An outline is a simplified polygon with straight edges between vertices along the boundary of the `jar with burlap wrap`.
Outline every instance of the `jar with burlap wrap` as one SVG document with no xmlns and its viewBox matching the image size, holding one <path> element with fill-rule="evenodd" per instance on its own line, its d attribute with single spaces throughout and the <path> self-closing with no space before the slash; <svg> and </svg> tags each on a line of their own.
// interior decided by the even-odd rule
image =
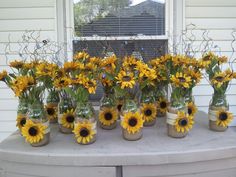
<svg viewBox="0 0 236 177">
<path fill-rule="evenodd" d="M 97 121 L 95 115 L 95 111 L 91 103 L 87 102 L 79 102 L 81 103 L 77 103 L 77 106 L 75 112 L 75 116 L 76 116 L 74 124 L 74 128 L 73 132 L 75 136 L 75 138 L 78 144 L 86 145 L 94 143 L 96 141 L 97 129 Z"/>
<path fill-rule="evenodd" d="M 122 134 L 124 139 L 131 141 L 133 141 L 138 140 L 142 138 L 142 130 L 144 121 L 141 114 L 137 104 L 137 101 L 133 99 L 127 99 L 129 98 L 125 99 L 125 102 L 122 108 L 121 119 Z"/>
<path fill-rule="evenodd" d="M 58 117 L 59 131 L 63 133 L 68 134 L 72 133 L 74 127 L 75 115 L 75 109 L 72 102 L 70 97 L 67 95 L 65 94 L 60 97 L 60 103 L 58 105 Z"/>
<path fill-rule="evenodd" d="M 165 117 L 166 115 L 168 104 L 168 100 L 167 87 L 164 85 L 158 85 L 156 88 L 155 97 L 157 105 L 157 117 Z"/>
<path fill-rule="evenodd" d="M 57 91 L 54 89 L 49 89 L 48 95 L 46 101 L 46 106 L 45 106 L 48 119 L 49 119 L 50 123 L 57 123 L 58 121 L 58 104 L 60 100 L 59 96 L 58 91 Z"/>
<path fill-rule="evenodd" d="M 178 127 L 183 127 L 187 125 L 188 123 L 188 119 L 185 119 L 184 115 L 183 117 L 179 119 L 178 114 L 180 112 L 187 113 L 187 109 L 184 101 L 184 97 L 178 96 L 180 97 L 172 97 L 170 104 L 169 108 L 168 106 L 168 111 L 166 115 L 167 119 L 167 130 L 168 136 L 175 138 L 182 138 L 186 136 L 188 132 L 186 131 L 179 131 Z"/>
<path fill-rule="evenodd" d="M 157 107 L 155 98 L 154 93 L 154 89 L 150 87 L 146 87 L 141 90 L 140 105 L 140 111 L 144 120 L 144 126 L 153 126 L 156 122 L 157 111 Z"/>
<path fill-rule="evenodd" d="M 21 132 L 22 126 L 23 128 L 26 122 L 27 117 L 28 109 L 29 108 L 27 100 L 23 99 L 19 99 L 19 101 L 17 109 L 17 114 L 16 125 Z"/>
<path fill-rule="evenodd" d="M 49 121 L 47 118 L 46 112 L 44 108 L 43 103 L 33 103 L 33 104 L 29 106 L 28 117 L 25 125 L 22 129 L 22 135 L 26 138 L 24 139 L 34 147 L 43 146 L 49 143 L 50 137 L 50 130 Z"/>
<path fill-rule="evenodd" d="M 208 113 L 209 125 L 209 129 L 215 131 L 227 131 L 225 130 L 229 127 L 227 126 L 223 126 L 219 124 L 222 121 L 228 121 L 225 119 L 230 118 L 226 115 L 227 116 L 221 116 L 220 112 L 226 112 L 229 110 L 229 106 L 227 101 L 226 99 L 226 95 L 215 92 L 212 97 L 211 101 L 210 102 Z"/>
<path fill-rule="evenodd" d="M 100 127 L 104 129 L 109 130 L 113 129 L 117 126 L 117 122 L 119 115 L 119 113 L 116 105 L 116 101 L 114 97 L 114 92 L 110 91 L 112 92 L 106 92 L 102 98 L 100 102 L 100 107 L 98 119 Z"/>
</svg>

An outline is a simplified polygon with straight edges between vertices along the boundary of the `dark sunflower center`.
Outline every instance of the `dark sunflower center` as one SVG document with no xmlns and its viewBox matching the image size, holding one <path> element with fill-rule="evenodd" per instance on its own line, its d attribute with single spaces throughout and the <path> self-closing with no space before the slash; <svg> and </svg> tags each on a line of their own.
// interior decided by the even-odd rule
<svg viewBox="0 0 236 177">
<path fill-rule="evenodd" d="M 66 117 L 66 121 L 69 123 L 73 123 L 74 121 L 74 116 L 73 115 L 69 115 Z"/>
<path fill-rule="evenodd" d="M 26 122 L 26 118 L 22 118 L 20 121 L 20 125 L 23 126 L 24 126 Z"/>
<path fill-rule="evenodd" d="M 163 101 L 163 102 L 160 103 L 160 107 L 163 109 L 167 107 L 167 103 Z"/>
<path fill-rule="evenodd" d="M 118 110 L 121 111 L 122 105 L 123 104 L 119 104 L 117 107 Z"/>
<path fill-rule="evenodd" d="M 128 122 L 131 127 L 135 127 L 137 124 L 138 123 L 136 118 L 132 118 L 128 120 L 130 121 Z"/>
<path fill-rule="evenodd" d="M 105 120 L 109 120 L 107 121 L 112 120 L 112 116 L 113 117 L 111 113 L 109 112 L 104 115 Z"/>
<path fill-rule="evenodd" d="M 131 77 L 129 76 L 123 76 L 122 80 L 127 82 L 131 80 Z"/>
<path fill-rule="evenodd" d="M 183 77 L 178 77 L 179 81 L 182 82 L 186 82 L 186 79 Z"/>
<path fill-rule="evenodd" d="M 48 115 L 54 115 L 55 111 L 54 108 L 47 108 L 47 111 Z"/>
<path fill-rule="evenodd" d="M 188 123 L 189 122 L 185 119 L 181 119 L 179 122 L 179 125 L 183 127 L 187 125 Z"/>
<path fill-rule="evenodd" d="M 152 110 L 148 109 L 146 110 L 145 111 L 145 115 L 147 116 L 151 116 L 152 114 Z"/>
<path fill-rule="evenodd" d="M 192 112 L 192 108 L 188 108 L 188 114 L 191 115 L 193 111 Z"/>
<path fill-rule="evenodd" d="M 65 82 L 65 80 L 60 80 L 59 84 L 64 84 Z"/>
<path fill-rule="evenodd" d="M 38 132 L 38 130 L 34 127 L 30 127 L 28 131 L 29 135 L 34 136 L 36 136 Z"/>
<path fill-rule="evenodd" d="M 227 120 L 228 116 L 227 113 L 223 112 L 224 113 L 220 113 L 219 118 L 222 122 L 223 121 Z"/>
<path fill-rule="evenodd" d="M 203 61 L 209 61 L 210 60 L 210 56 L 207 56 L 203 58 Z"/>
<path fill-rule="evenodd" d="M 84 128 L 80 130 L 80 136 L 85 137 L 87 137 L 89 134 L 89 130 L 85 128 Z"/>
<path fill-rule="evenodd" d="M 225 79 L 221 76 L 219 76 L 215 78 L 216 81 L 221 82 Z"/>
<path fill-rule="evenodd" d="M 93 82 L 88 82 L 89 87 L 93 87 L 94 86 Z"/>
</svg>

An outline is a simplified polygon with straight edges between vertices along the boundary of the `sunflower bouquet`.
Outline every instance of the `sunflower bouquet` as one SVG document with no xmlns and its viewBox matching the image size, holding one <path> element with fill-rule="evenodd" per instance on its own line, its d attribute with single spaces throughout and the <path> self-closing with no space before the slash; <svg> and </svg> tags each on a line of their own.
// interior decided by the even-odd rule
<svg viewBox="0 0 236 177">
<path fill-rule="evenodd" d="M 209 120 L 209 128 L 214 131 L 225 131 L 227 128 L 230 122 L 232 121 L 233 117 L 232 113 L 229 112 L 229 106 L 226 97 L 226 92 L 228 87 L 231 80 L 234 79 L 236 74 L 229 68 L 225 70 L 222 70 L 222 66 L 223 64 L 228 62 L 228 61 L 227 57 L 222 56 L 222 57 L 216 55 L 211 52 L 204 54 L 201 60 L 200 61 L 201 67 L 205 68 L 205 70 L 208 76 L 210 84 L 214 90 L 214 94 L 213 92 L 211 103 L 210 101 L 208 116 Z"/>
<path fill-rule="evenodd" d="M 167 55 L 163 56 L 159 57 L 161 58 L 157 58 L 153 59 L 149 62 L 151 66 L 156 72 L 156 76 L 157 76 L 154 83 L 155 83 L 155 98 L 157 102 L 157 108 L 158 116 L 161 117 L 165 116 L 167 111 L 168 104 L 168 97 L 167 92 L 168 84 L 168 69 L 166 65 L 167 60 L 170 56 L 171 55 Z"/>
<path fill-rule="evenodd" d="M 42 61 L 34 60 L 30 62 L 16 60 L 10 63 L 10 67 L 13 69 L 13 73 L 10 73 L 4 77 L 4 82 L 14 91 L 15 95 L 19 98 L 20 102 L 18 108 L 17 121 L 17 125 L 20 129 L 22 134 L 27 142 L 29 142 L 33 146 L 41 146 L 47 144 L 49 141 L 50 132 L 49 123 L 43 105 L 43 96 L 45 89 L 44 83 L 38 79 L 37 75 L 36 68 Z"/>
<path fill-rule="evenodd" d="M 190 129 L 192 128 L 194 122 L 193 117 L 193 116 L 188 114 L 188 112 L 185 101 L 185 98 L 188 93 L 195 86 L 196 82 L 196 81 L 193 76 L 189 72 L 195 60 L 186 56 L 177 55 L 175 56 L 169 56 L 167 60 L 167 64 L 169 77 L 169 81 L 171 85 L 172 89 L 170 101 L 170 105 L 168 108 L 167 116 L 168 134 L 169 136 L 174 137 L 180 138 L 181 137 L 185 137 Z"/>
<path fill-rule="evenodd" d="M 115 90 L 115 94 L 121 95 L 121 96 L 126 99 L 124 101 L 124 105 L 122 106 L 121 115 L 121 124 L 123 135 L 123 137 L 127 140 L 137 140 L 141 138 L 142 136 L 142 131 L 143 123 L 144 121 L 139 109 L 138 105 L 138 101 L 136 96 L 137 94 L 138 88 L 137 84 L 139 79 L 139 71 L 138 64 L 140 60 L 139 60 L 132 56 L 128 56 L 123 59 L 123 60 L 122 64 L 117 73 L 116 77 L 114 78 L 116 83 Z"/>
<path fill-rule="evenodd" d="M 78 143 L 81 144 L 88 144 L 93 143 L 96 139 L 96 125 L 95 112 L 89 100 L 89 94 L 95 94 L 97 84 L 99 69 L 99 65 L 100 59 L 95 57 L 91 57 L 85 52 L 79 52 L 74 56 L 73 61 L 64 63 L 63 70 L 65 74 L 64 79 L 67 83 L 65 88 L 64 86 L 63 89 L 67 94 L 69 94 L 74 101 L 76 105 L 73 132 Z M 61 81 L 54 80 L 57 83 L 61 83 Z M 63 78 L 58 78 L 59 80 Z"/>
<path fill-rule="evenodd" d="M 155 124 L 156 120 L 157 113 L 157 109 L 155 97 L 155 81 L 157 77 L 156 72 L 157 71 L 151 68 L 146 64 L 142 61 L 138 61 L 137 63 L 138 79 L 139 88 L 141 92 L 140 101 L 139 99 L 140 106 L 140 110 L 144 120 L 144 126 L 151 126 Z"/>
<path fill-rule="evenodd" d="M 100 68 L 101 70 L 99 78 L 104 90 L 104 95 L 100 101 L 99 120 L 100 127 L 104 129 L 109 129 L 107 130 L 113 129 L 117 126 L 117 122 L 119 115 L 117 104 L 121 104 L 121 102 L 122 98 L 117 97 L 119 101 L 116 102 L 116 100 L 114 92 L 114 88 L 116 85 L 114 78 L 119 67 L 117 56 L 112 53 L 113 54 L 108 55 L 101 60 L 100 64 Z"/>
<path fill-rule="evenodd" d="M 29 86 L 35 83 L 34 79 L 29 75 L 30 68 L 31 70 L 32 68 L 34 63 L 27 63 L 24 61 L 20 60 L 16 60 L 9 63 L 10 68 L 11 66 L 12 72 L 8 73 L 5 69 L 0 74 L 0 81 L 2 81 L 14 92 L 16 97 L 18 97 L 19 101 L 18 107 L 17 110 L 17 122 L 16 126 L 19 128 L 20 132 L 22 128 L 25 125 L 27 116 L 28 108 L 29 105 L 27 101 L 29 94 L 27 91 Z"/>
<path fill-rule="evenodd" d="M 56 123 L 58 118 L 58 109 L 59 97 L 58 93 L 54 87 L 53 85 L 53 81 L 57 74 L 59 68 L 57 64 L 44 61 L 45 62 L 40 62 L 36 67 L 36 76 L 38 79 L 39 80 L 44 83 L 44 85 L 48 92 L 48 95 L 46 99 L 46 103 L 45 107 L 48 119 L 49 119 L 50 123 Z"/>
</svg>

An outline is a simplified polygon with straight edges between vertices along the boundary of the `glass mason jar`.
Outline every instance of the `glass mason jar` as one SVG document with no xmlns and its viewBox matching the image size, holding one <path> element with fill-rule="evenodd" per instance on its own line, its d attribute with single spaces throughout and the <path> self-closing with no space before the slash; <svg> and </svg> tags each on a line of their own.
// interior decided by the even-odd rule
<svg viewBox="0 0 236 177">
<path fill-rule="evenodd" d="M 31 145 L 36 147 L 45 145 L 49 143 L 50 135 L 50 133 L 49 120 L 47 119 L 46 112 L 45 110 L 42 102 L 35 102 L 29 106 L 28 117 L 28 118 L 25 125 L 22 129 L 22 135 L 27 139 L 25 140 L 31 144 Z"/>
<path fill-rule="evenodd" d="M 225 93 L 220 93 L 215 91 L 210 102 L 209 107 L 208 117 L 209 119 L 209 126 L 210 130 L 217 131 L 222 132 L 220 131 L 224 131 L 229 127 L 227 126 L 222 126 L 218 123 L 223 122 L 227 122 L 227 120 L 229 117 L 227 113 L 227 112 L 229 109 L 229 105 L 227 101 Z"/>
<path fill-rule="evenodd" d="M 188 129 L 190 129 L 193 123 L 192 119 L 189 119 L 187 112 L 187 108 L 185 102 L 185 98 L 183 94 L 182 93 L 181 88 L 173 88 L 171 95 L 170 104 L 169 108 L 168 106 L 167 118 L 167 122 L 168 136 L 176 138 L 182 138 L 186 136 L 188 132 Z"/>
<path fill-rule="evenodd" d="M 46 106 L 45 106 L 48 119 L 49 119 L 50 123 L 56 123 L 58 120 L 58 104 L 60 100 L 59 96 L 58 91 L 57 91 L 54 89 L 50 89 L 46 100 Z"/>
<path fill-rule="evenodd" d="M 24 99 L 19 99 L 19 101 L 17 109 L 17 121 L 16 119 L 17 124 L 16 125 L 21 132 L 22 126 L 23 128 L 25 124 L 27 119 L 28 107 L 28 102 Z"/>
<path fill-rule="evenodd" d="M 97 127 L 96 125 L 97 123 L 95 116 L 95 111 L 91 103 L 87 102 L 79 102 L 81 103 L 77 103 L 77 106 L 75 112 L 76 119 L 75 120 L 73 133 L 75 134 L 75 137 L 78 144 L 82 144 L 85 145 L 94 143 L 96 141 Z"/>
<path fill-rule="evenodd" d="M 124 139 L 132 141 L 139 140 L 142 136 L 142 130 L 144 121 L 141 114 L 140 113 L 137 103 L 137 101 L 133 99 L 127 98 L 126 100 L 125 98 L 124 104 L 122 108 L 121 118 L 121 122 L 122 132 Z"/>
<path fill-rule="evenodd" d="M 157 115 L 158 117 L 162 117 L 166 116 L 166 114 L 168 106 L 168 98 L 167 89 L 165 85 L 158 85 L 156 88 L 155 97 L 157 104 Z"/>
<path fill-rule="evenodd" d="M 154 88 L 148 87 L 146 87 L 141 90 L 140 105 L 140 110 L 144 120 L 144 126 L 152 126 L 156 123 L 157 109 L 156 101 L 155 99 Z"/>
<path fill-rule="evenodd" d="M 114 129 L 117 125 L 117 120 L 119 116 L 118 110 L 117 109 L 116 102 L 114 97 L 114 93 L 112 92 L 108 93 L 105 93 L 100 102 L 99 119 L 99 124 L 101 128 L 109 130 Z"/>
<path fill-rule="evenodd" d="M 65 94 L 65 95 L 60 96 L 60 101 L 58 105 L 58 115 L 59 131 L 63 133 L 68 134 L 72 133 L 74 127 L 75 115 L 75 110 L 72 101 L 69 96 Z"/>
<path fill-rule="evenodd" d="M 188 89 L 190 90 L 186 91 L 185 98 L 184 96 L 186 107 L 187 105 L 187 108 L 189 116 L 190 116 L 194 117 L 197 111 L 197 108 L 195 104 L 195 100 L 193 95 L 192 94 L 192 89 Z"/>
</svg>

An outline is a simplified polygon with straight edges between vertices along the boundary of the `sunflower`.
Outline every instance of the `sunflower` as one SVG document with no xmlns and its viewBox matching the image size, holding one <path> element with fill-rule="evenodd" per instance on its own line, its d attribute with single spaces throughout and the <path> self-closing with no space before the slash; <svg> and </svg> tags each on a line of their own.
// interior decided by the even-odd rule
<svg viewBox="0 0 236 177">
<path fill-rule="evenodd" d="M 125 113 L 122 121 L 121 122 L 121 126 L 128 131 L 129 134 L 133 134 L 139 131 L 140 131 L 140 130 L 143 126 L 144 121 L 142 117 L 139 112 L 134 112 L 136 113 L 130 112 L 126 113 Z"/>
<path fill-rule="evenodd" d="M 185 74 L 181 72 L 177 72 L 176 74 L 171 76 L 171 78 L 170 78 L 173 83 L 178 87 L 180 87 L 189 88 L 190 86 L 191 81 L 191 77 L 190 77 Z"/>
<path fill-rule="evenodd" d="M 111 124 L 115 123 L 118 118 L 118 113 L 117 109 L 113 108 L 102 108 L 99 112 L 99 120 L 103 125 L 108 126 L 113 125 Z"/>
<path fill-rule="evenodd" d="M 84 52 L 78 52 L 78 53 L 74 55 L 73 60 L 75 61 L 88 59 L 90 57 L 89 54 L 83 51 Z"/>
<path fill-rule="evenodd" d="M 85 122 L 80 122 L 76 124 L 75 125 L 73 132 L 75 135 L 76 139 L 78 143 L 87 144 L 93 139 L 96 134 L 95 130 L 94 129 L 94 124 L 89 121 L 83 121 Z"/>
<path fill-rule="evenodd" d="M 216 124 L 219 126 L 226 127 L 230 124 L 233 119 L 233 114 L 229 112 L 222 109 L 223 110 L 220 110 L 218 111 L 216 116 L 217 116 Z"/>
<path fill-rule="evenodd" d="M 88 91 L 90 94 L 95 94 L 97 86 L 97 82 L 96 81 L 92 79 L 88 79 L 84 84 L 84 86 Z"/>
<path fill-rule="evenodd" d="M 17 77 L 13 80 L 11 82 L 11 87 L 14 92 L 16 96 L 20 96 L 22 93 L 23 92 L 28 88 L 34 84 L 35 84 L 35 79 L 31 76 L 19 76 Z"/>
<path fill-rule="evenodd" d="M 69 78 L 65 77 L 60 77 L 62 78 L 58 78 L 54 80 L 54 85 L 55 87 L 60 89 L 61 88 L 69 86 L 71 84 L 71 80 Z"/>
<path fill-rule="evenodd" d="M 106 71 L 108 72 L 112 72 L 116 69 L 116 65 L 117 57 L 114 55 L 107 57 L 101 60 L 100 66 Z"/>
<path fill-rule="evenodd" d="M 45 107 L 48 119 L 51 120 L 53 120 L 57 118 L 57 107 L 51 104 L 47 104 Z"/>
<path fill-rule="evenodd" d="M 0 72 L 0 81 L 3 81 L 7 75 L 7 71 L 6 70 L 2 70 L 4 71 Z"/>
<path fill-rule="evenodd" d="M 16 123 L 17 121 L 16 127 L 18 127 L 21 131 L 22 128 L 22 126 L 23 128 L 26 123 L 26 116 L 22 114 L 17 114 L 17 118 Z"/>
<path fill-rule="evenodd" d="M 151 103 L 144 103 L 146 104 L 142 104 L 141 109 L 141 113 L 145 122 L 149 122 L 153 121 L 156 117 L 157 113 L 157 109 L 155 104 Z"/>
<path fill-rule="evenodd" d="M 24 63 L 23 61 L 15 60 L 11 62 L 10 63 L 10 67 L 16 68 L 17 69 L 21 69 L 23 67 Z"/>
<path fill-rule="evenodd" d="M 65 72 L 67 72 L 74 71 L 79 68 L 79 64 L 76 62 L 72 62 L 74 61 L 70 62 L 65 62 L 64 64 L 64 68 Z"/>
<path fill-rule="evenodd" d="M 49 62 L 45 62 L 38 64 L 36 67 L 36 74 L 39 78 L 40 77 L 46 76 L 55 77 L 57 68 L 58 68 L 56 64 L 48 63 Z"/>
<path fill-rule="evenodd" d="M 31 120 L 27 120 L 25 125 L 24 126 L 23 128 L 22 126 L 22 134 L 25 138 L 27 142 L 31 143 L 31 144 L 40 142 L 44 137 L 46 128 L 47 128 L 46 126 L 40 123 L 35 123 Z"/>
<path fill-rule="evenodd" d="M 218 60 L 219 64 L 227 63 L 228 62 L 228 58 L 225 56 L 220 56 L 222 57 L 218 57 Z"/>
<path fill-rule="evenodd" d="M 167 100 L 164 98 L 160 98 L 158 101 L 158 106 L 157 106 L 159 111 L 163 114 L 167 112 L 168 104 Z"/>
<path fill-rule="evenodd" d="M 228 79 L 227 75 L 223 72 L 219 72 L 215 73 L 215 74 L 213 78 L 212 77 L 211 84 L 215 86 L 217 87 L 215 88 L 220 88 L 224 83 L 228 81 Z"/>
<path fill-rule="evenodd" d="M 29 70 L 34 68 L 34 64 L 31 62 L 27 62 L 29 63 L 24 63 L 23 66 L 24 69 Z"/>
<path fill-rule="evenodd" d="M 117 83 L 119 83 L 120 84 L 122 89 L 127 88 L 133 88 L 135 84 L 134 75 L 132 72 L 126 72 L 122 70 L 117 74 L 119 75 L 115 78 L 117 79 Z"/>
<path fill-rule="evenodd" d="M 189 117 L 187 113 L 186 115 L 183 111 L 179 111 L 177 114 L 178 116 L 176 120 L 175 121 L 175 128 L 177 132 L 181 132 L 183 133 L 189 131 L 192 127 L 194 123 L 193 119 L 190 115 Z"/>
<path fill-rule="evenodd" d="M 197 110 L 197 109 L 196 105 L 192 102 L 188 102 L 190 103 L 187 103 L 188 112 L 189 116 L 193 116 L 192 117 L 196 114 Z"/>
<path fill-rule="evenodd" d="M 203 57 L 203 58 L 199 60 L 199 66 L 202 68 L 208 68 L 211 63 L 212 63 L 213 59 L 213 58 L 217 57 L 211 52 L 210 52 L 204 56 Z"/>
<path fill-rule="evenodd" d="M 138 60 L 133 56 L 128 56 L 130 57 L 125 57 L 122 65 L 124 68 L 131 69 L 131 70 L 135 68 L 137 66 L 137 62 Z"/>
<path fill-rule="evenodd" d="M 187 71 L 187 74 L 191 77 L 195 84 L 199 83 L 201 81 L 202 77 L 202 73 L 198 70 L 197 71 L 193 69 L 195 68 L 190 68 L 190 66 Z"/>
<path fill-rule="evenodd" d="M 61 119 L 61 123 L 63 127 L 70 129 L 73 129 L 74 127 L 74 123 L 75 117 L 74 110 L 72 109 L 70 110 L 68 110 L 64 113 L 63 114 Z"/>
</svg>

